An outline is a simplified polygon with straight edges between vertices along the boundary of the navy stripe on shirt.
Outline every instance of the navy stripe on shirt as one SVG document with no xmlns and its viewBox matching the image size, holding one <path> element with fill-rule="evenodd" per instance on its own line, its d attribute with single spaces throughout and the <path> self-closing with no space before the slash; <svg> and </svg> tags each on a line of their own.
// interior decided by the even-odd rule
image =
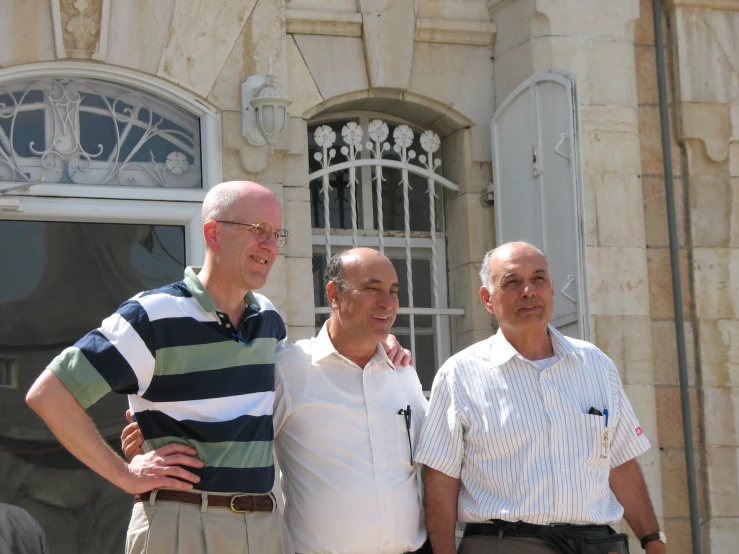
<svg viewBox="0 0 739 554">
<path fill-rule="evenodd" d="M 138 380 L 134 371 L 126 360 L 121 354 L 100 331 L 94 330 L 87 334 L 75 344 L 105 380 L 114 392 L 125 394 L 136 394 L 138 390 Z"/>
<path fill-rule="evenodd" d="M 166 348 L 204 344 L 209 344 L 233 339 L 221 329 L 221 325 L 217 321 L 202 322 L 189 317 L 179 317 L 177 318 L 165 318 L 156 320 L 151 323 L 152 332 L 159 349 Z"/>
<path fill-rule="evenodd" d="M 139 294 L 134 298 L 139 298 L 159 294 L 166 294 L 174 297 L 191 298 L 192 294 L 187 287 L 184 281 L 180 281 L 154 290 L 146 291 Z"/>
<path fill-rule="evenodd" d="M 123 317 L 136 332 L 154 357 L 156 350 L 155 338 L 149 317 L 146 311 L 138 301 L 134 300 L 128 300 L 119 307 L 116 313 Z"/>
<path fill-rule="evenodd" d="M 200 442 L 257 441 L 270 441 L 274 439 L 274 433 L 272 415 L 256 416 L 244 415 L 229 421 L 219 422 L 205 422 L 190 420 L 183 420 L 179 421 L 159 411 L 147 410 L 136 413 L 135 417 L 140 426 L 142 435 L 148 439 L 173 436 L 186 438 Z"/>
<path fill-rule="evenodd" d="M 227 397 L 275 390 L 275 383 L 274 364 L 250 364 L 226 368 L 171 375 L 154 375 L 149 386 L 142 396 L 146 400 L 154 402 L 188 401 Z"/>
</svg>

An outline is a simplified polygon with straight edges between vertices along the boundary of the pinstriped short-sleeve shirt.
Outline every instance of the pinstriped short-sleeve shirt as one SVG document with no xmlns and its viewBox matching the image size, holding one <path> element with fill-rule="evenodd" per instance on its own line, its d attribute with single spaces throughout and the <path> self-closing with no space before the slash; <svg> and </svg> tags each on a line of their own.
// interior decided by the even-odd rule
<svg viewBox="0 0 739 554">
<path fill-rule="evenodd" d="M 273 414 L 276 346 L 286 339 L 286 328 L 280 316 L 266 297 L 251 292 L 245 297 L 246 311 L 240 323 L 231 323 L 226 315 L 218 310 L 193 268 L 187 268 L 183 281 L 138 295 L 126 302 L 98 328 L 61 353 L 49 366 L 85 409 L 111 391 L 129 395 L 129 403 L 143 435 L 145 452 L 175 442 L 192 446 L 206 466 L 201 469 L 187 468 L 201 477 L 197 489 L 218 492 L 268 493 L 274 483 L 273 440 Z"/>
<path fill-rule="evenodd" d="M 555 363 L 542 370 L 515 350 L 501 332 L 460 352 L 445 363 L 436 376 L 415 460 L 461 481 L 458 508 L 459 521 L 474 522 L 496 519 L 534 523 L 606 524 L 618 521 L 624 512 L 608 485 L 609 470 L 630 460 L 649 449 L 650 445 L 637 420 L 613 362 L 592 344 L 564 337 L 550 325 L 549 331 L 556 357 Z M 591 407 L 609 416 L 588 414 Z"/>
</svg>

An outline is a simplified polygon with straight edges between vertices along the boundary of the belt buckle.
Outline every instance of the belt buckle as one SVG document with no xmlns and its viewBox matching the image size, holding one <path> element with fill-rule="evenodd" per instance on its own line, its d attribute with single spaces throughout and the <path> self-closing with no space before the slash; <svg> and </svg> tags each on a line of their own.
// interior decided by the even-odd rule
<svg viewBox="0 0 739 554">
<path fill-rule="evenodd" d="M 235 513 L 244 513 L 248 511 L 247 509 L 241 510 L 236 509 L 234 505 L 235 500 L 243 497 L 245 498 L 251 495 L 243 494 L 238 494 L 240 495 L 235 495 L 231 497 L 230 502 L 230 509 Z"/>
</svg>

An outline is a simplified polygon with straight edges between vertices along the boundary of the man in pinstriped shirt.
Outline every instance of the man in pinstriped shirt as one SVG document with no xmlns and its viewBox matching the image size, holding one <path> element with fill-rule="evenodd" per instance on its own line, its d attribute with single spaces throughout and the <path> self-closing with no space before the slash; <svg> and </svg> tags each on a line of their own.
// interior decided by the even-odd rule
<svg viewBox="0 0 739 554">
<path fill-rule="evenodd" d="M 427 524 L 435 554 L 449 554 L 455 551 L 454 531 L 457 520 L 469 523 L 459 551 L 474 554 L 486 552 L 543 554 L 557 551 L 539 537 L 542 527 L 555 523 L 578 525 L 607 525 L 625 517 L 649 554 L 664 552 L 664 537 L 659 528 L 636 457 L 650 448 L 626 396 L 616 368 L 609 358 L 590 343 L 564 337 L 549 324 L 554 298 L 547 257 L 530 243 L 507 243 L 486 254 L 482 267 L 480 296 L 489 313 L 496 315 L 500 328 L 497 334 L 453 356 L 442 366 L 433 384 L 431 399 L 415 460 L 425 465 Z"/>
</svg>

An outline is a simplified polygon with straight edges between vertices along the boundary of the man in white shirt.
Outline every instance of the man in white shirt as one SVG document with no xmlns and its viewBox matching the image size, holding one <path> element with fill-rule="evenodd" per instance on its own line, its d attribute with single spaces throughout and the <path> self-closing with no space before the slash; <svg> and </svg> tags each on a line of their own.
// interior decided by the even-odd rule
<svg viewBox="0 0 739 554">
<path fill-rule="evenodd" d="M 427 405 L 417 373 L 411 365 L 394 366 L 381 343 L 386 339 L 398 311 L 398 277 L 390 260 L 374 249 L 356 248 L 334 256 L 328 264 L 324 280 L 333 314 L 316 337 L 277 350 L 274 414 L 275 449 L 283 476 L 282 487 L 285 494 L 285 519 L 298 554 L 402 554 L 408 552 L 430 553 L 422 506 L 420 479 L 412 458 Z M 135 423 L 123 430 L 123 448 L 128 458 L 138 453 L 139 438 Z"/>
<path fill-rule="evenodd" d="M 398 310 L 398 279 L 392 263 L 377 250 L 357 247 L 332 258 L 326 270 L 326 293 L 332 309 L 332 316 L 315 338 L 298 342 L 281 350 L 277 357 L 277 383 L 274 421 L 276 437 L 275 446 L 283 477 L 282 483 L 286 501 L 285 518 L 298 554 L 339 553 L 400 553 L 420 550 L 427 537 L 412 452 L 427 405 L 416 371 L 412 366 L 394 368 L 380 343 L 387 337 Z"/>
<path fill-rule="evenodd" d="M 614 363 L 591 343 L 564 337 L 549 324 L 554 301 L 548 261 L 540 250 L 526 243 L 507 243 L 488 253 L 482 263 L 480 296 L 487 310 L 498 317 L 499 333 L 451 357 L 438 372 L 415 461 L 425 465 L 427 523 L 435 554 L 455 553 L 454 531 L 457 520 L 467 523 L 460 553 L 538 553 L 567 552 L 552 548 L 551 533 L 559 530 L 551 523 L 598 526 L 590 529 L 572 528 L 574 535 L 590 534 L 611 542 L 610 524 L 625 517 L 649 554 L 663 554 L 665 538 L 659 528 L 640 469 L 634 458 L 650 448 L 627 398 Z"/>
</svg>

